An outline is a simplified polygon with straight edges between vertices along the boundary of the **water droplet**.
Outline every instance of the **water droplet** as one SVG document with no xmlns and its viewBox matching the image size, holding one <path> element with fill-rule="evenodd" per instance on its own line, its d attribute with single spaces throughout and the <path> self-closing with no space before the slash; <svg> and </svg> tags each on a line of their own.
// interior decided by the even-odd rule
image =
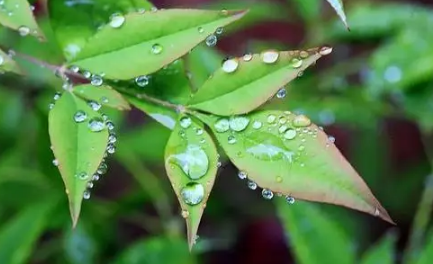
<svg viewBox="0 0 433 264">
<path fill-rule="evenodd" d="M 153 54 L 159 54 L 163 51 L 163 47 L 159 44 L 157 44 L 157 43 L 153 45 L 151 50 Z"/>
<path fill-rule="evenodd" d="M 103 118 L 95 117 L 91 119 L 90 118 L 88 125 L 89 129 L 93 132 L 99 132 L 106 128 L 103 120 L 101 119 Z"/>
<path fill-rule="evenodd" d="M 379 215 L 380 217 L 380 212 L 378 208 L 375 208 L 374 216 L 378 217 Z"/>
<path fill-rule="evenodd" d="M 108 142 L 113 144 L 114 143 L 117 141 L 117 138 L 115 134 L 113 133 L 112 133 L 109 135 Z"/>
<path fill-rule="evenodd" d="M 214 124 L 214 126 L 216 131 L 220 133 L 223 133 L 228 131 L 230 127 L 230 123 L 228 119 L 224 118 L 220 119 Z"/>
<path fill-rule="evenodd" d="M 87 185 L 88 188 L 92 189 L 94 187 L 94 183 L 92 182 L 88 182 Z"/>
<path fill-rule="evenodd" d="M 223 27 L 218 27 L 215 32 L 217 35 L 221 35 L 222 34 L 224 30 Z"/>
<path fill-rule="evenodd" d="M 284 116 L 280 116 L 279 119 L 279 124 L 284 124 L 288 121 L 287 120 Z"/>
<path fill-rule="evenodd" d="M 87 200 L 90 199 L 91 195 L 90 191 L 86 190 L 85 192 L 84 190 L 83 197 L 83 198 Z"/>
<path fill-rule="evenodd" d="M 222 70 L 227 73 L 232 73 L 236 71 L 238 67 L 239 64 L 237 59 L 235 57 L 234 59 L 230 59 L 225 61 L 224 62 L 222 66 Z"/>
<path fill-rule="evenodd" d="M 252 127 L 255 129 L 259 129 L 263 126 L 262 122 L 258 121 L 254 121 Z"/>
<path fill-rule="evenodd" d="M 328 55 L 332 52 L 333 48 L 329 46 L 322 46 L 319 50 L 319 54 L 323 56 Z"/>
<path fill-rule="evenodd" d="M 303 63 L 304 62 L 300 59 L 294 58 L 291 61 L 291 66 L 296 69 L 301 67 Z"/>
<path fill-rule="evenodd" d="M 282 88 L 278 90 L 277 95 L 276 93 L 277 98 L 281 99 L 286 97 L 287 92 L 285 88 Z"/>
<path fill-rule="evenodd" d="M 101 107 L 101 104 L 98 103 L 94 101 L 89 101 L 88 104 L 94 111 L 99 111 Z"/>
<path fill-rule="evenodd" d="M 87 79 L 91 78 L 91 74 L 92 75 L 89 71 L 85 71 L 81 74 L 83 74 L 83 76 Z"/>
<path fill-rule="evenodd" d="M 185 210 L 182 210 L 181 214 L 184 219 L 185 217 L 185 219 L 189 217 L 189 211 Z"/>
<path fill-rule="evenodd" d="M 0 67 L 4 62 L 5 60 L 1 54 L 0 55 Z"/>
<path fill-rule="evenodd" d="M 328 139 L 331 143 L 335 143 L 335 139 L 336 141 L 335 137 L 331 136 L 329 136 Z"/>
<path fill-rule="evenodd" d="M 242 116 L 234 116 L 236 117 L 231 117 L 229 123 L 230 129 L 232 129 L 234 131 L 239 132 L 245 130 L 248 125 L 250 121 L 249 118 Z"/>
<path fill-rule="evenodd" d="M 142 76 L 136 77 L 135 79 L 135 83 L 140 87 L 144 87 L 148 85 L 149 83 L 149 77 L 144 75 Z"/>
<path fill-rule="evenodd" d="M 76 173 L 76 178 L 80 179 L 81 180 L 86 180 L 90 177 L 89 176 L 86 172 L 82 172 L 77 174 Z"/>
<path fill-rule="evenodd" d="M 286 196 L 286 199 L 287 203 L 291 205 L 295 203 L 295 198 L 291 196 Z"/>
<path fill-rule="evenodd" d="M 83 111 L 80 110 L 76 112 L 74 116 L 74 121 L 78 123 L 84 122 L 87 118 L 87 114 Z"/>
<path fill-rule="evenodd" d="M 196 128 L 196 135 L 202 135 L 204 132 L 204 130 L 200 128 Z"/>
<path fill-rule="evenodd" d="M 267 120 L 267 122 L 271 124 L 275 122 L 276 120 L 276 116 L 271 114 L 272 115 L 268 115 Z"/>
<path fill-rule="evenodd" d="M 99 166 L 97 170 L 97 173 L 101 175 L 106 173 L 108 169 L 108 167 L 106 163 L 102 162 Z"/>
<path fill-rule="evenodd" d="M 236 138 L 232 135 L 228 137 L 228 144 L 235 144 L 237 142 Z"/>
<path fill-rule="evenodd" d="M 125 21 L 125 17 L 121 14 L 119 13 L 115 13 L 110 16 L 110 20 L 109 25 L 113 28 L 119 28 L 123 25 Z"/>
<path fill-rule="evenodd" d="M 276 182 L 281 183 L 283 180 L 284 179 L 280 176 L 277 176 L 276 178 Z"/>
<path fill-rule="evenodd" d="M 113 122 L 112 121 L 108 121 L 107 120 L 106 125 L 109 131 L 110 129 L 110 131 L 114 130 L 115 126 Z"/>
<path fill-rule="evenodd" d="M 190 127 L 192 123 L 192 121 L 190 117 L 183 117 L 181 118 L 179 123 L 182 128 L 186 129 Z"/>
<path fill-rule="evenodd" d="M 272 191 L 268 189 L 263 189 L 262 192 L 263 199 L 264 198 L 268 200 L 271 200 L 272 199 L 274 195 Z"/>
<path fill-rule="evenodd" d="M 281 125 L 283 126 L 280 126 L 278 130 L 281 135 L 283 133 L 289 128 L 285 125 Z"/>
<path fill-rule="evenodd" d="M 210 35 L 206 38 L 206 42 L 205 40 L 207 46 L 212 47 L 216 45 L 217 43 L 217 39 L 216 35 L 212 34 Z"/>
<path fill-rule="evenodd" d="M 106 149 L 107 151 L 107 153 L 112 154 L 114 154 L 116 150 L 116 148 L 114 144 L 108 144 Z"/>
<path fill-rule="evenodd" d="M 181 192 L 181 196 L 182 196 L 184 202 L 189 205 L 196 205 L 202 202 L 205 194 L 204 193 L 204 188 L 202 184 L 194 182 L 189 182 L 186 186 L 182 188 Z"/>
<path fill-rule="evenodd" d="M 247 62 L 251 61 L 253 58 L 253 54 L 249 53 L 248 53 L 243 56 L 243 60 Z"/>
<path fill-rule="evenodd" d="M 19 32 L 20 36 L 24 36 L 23 37 L 28 35 L 30 33 L 30 29 L 29 28 L 24 26 L 20 26 L 18 29 L 18 34 Z"/>
<path fill-rule="evenodd" d="M 74 65 L 73 65 L 69 67 L 70 70 L 75 73 L 78 73 L 80 69 L 79 68 L 78 66 Z"/>
<path fill-rule="evenodd" d="M 98 181 L 100 179 L 100 175 L 96 174 L 95 173 L 92 177 L 92 181 Z"/>
<path fill-rule="evenodd" d="M 227 16 L 228 14 L 228 10 L 226 9 L 222 9 L 220 12 L 221 15 L 223 16 Z"/>
<path fill-rule="evenodd" d="M 300 145 L 298 148 L 299 151 L 301 151 L 305 150 L 305 146 L 304 145 Z"/>
<path fill-rule="evenodd" d="M 204 31 L 203 27 L 198 27 L 198 31 L 199 33 L 203 33 Z"/>
<path fill-rule="evenodd" d="M 308 57 L 309 57 L 309 53 L 306 51 L 300 51 L 299 56 L 304 59 Z"/>
<path fill-rule="evenodd" d="M 52 109 L 53 109 L 55 105 L 53 104 L 55 103 L 50 103 L 49 106 L 50 111 Z"/>
<path fill-rule="evenodd" d="M 278 59 L 279 58 L 279 54 L 278 51 L 274 50 L 270 50 L 262 52 L 261 57 L 262 57 L 262 61 L 267 64 L 271 64 L 275 63 Z"/>
<path fill-rule="evenodd" d="M 290 140 L 295 138 L 297 134 L 296 130 L 292 129 L 287 130 L 284 134 L 284 138 Z"/>
<path fill-rule="evenodd" d="M 199 179 L 206 175 L 209 168 L 209 160 L 207 155 L 200 145 L 188 145 L 184 151 L 180 153 L 172 155 L 169 158 L 170 161 L 172 161 L 182 169 L 182 170 L 190 179 L 195 180 Z"/>
<path fill-rule="evenodd" d="M 257 185 L 254 181 L 248 180 L 247 184 L 248 188 L 252 190 L 256 190 L 258 186 Z"/>
<path fill-rule="evenodd" d="M 307 117 L 304 115 L 297 115 L 293 120 L 292 122 L 293 126 L 298 127 L 303 127 L 311 125 L 311 120 Z"/>
<path fill-rule="evenodd" d="M 243 171 L 239 171 L 238 173 L 238 177 L 242 180 L 246 179 L 247 177 L 247 173 Z"/>
<path fill-rule="evenodd" d="M 53 100 L 58 101 L 56 100 L 60 99 L 61 95 L 61 93 L 56 93 L 53 98 Z"/>
<path fill-rule="evenodd" d="M 56 159 L 55 158 L 52 162 L 53 165 L 57 167 L 59 165 L 59 161 Z"/>
<path fill-rule="evenodd" d="M 103 80 L 101 76 L 99 75 L 92 75 L 91 80 L 91 84 L 95 86 L 101 86 L 103 84 Z"/>
<path fill-rule="evenodd" d="M 220 161 L 218 161 L 217 164 L 217 168 L 220 168 L 222 166 L 222 162 Z"/>
<path fill-rule="evenodd" d="M 109 103 L 109 99 L 107 97 L 103 96 L 100 98 L 100 102 L 104 104 L 108 104 Z"/>
</svg>

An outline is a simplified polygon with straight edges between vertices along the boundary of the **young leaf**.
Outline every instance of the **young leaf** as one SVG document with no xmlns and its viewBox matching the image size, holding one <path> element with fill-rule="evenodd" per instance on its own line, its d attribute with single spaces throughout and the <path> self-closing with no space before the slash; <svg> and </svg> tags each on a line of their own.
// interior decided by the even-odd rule
<svg viewBox="0 0 433 264">
<path fill-rule="evenodd" d="M 349 29 L 349 25 L 348 25 L 346 16 L 344 11 L 343 4 L 342 0 L 327 0 L 327 2 L 331 5 L 346 27 L 348 29 Z"/>
<path fill-rule="evenodd" d="M 146 0 L 119 0 L 115 1 L 111 0 L 76 1 L 64 0 L 48 0 L 48 8 L 50 16 L 50 21 L 58 42 L 67 60 L 71 60 L 85 45 L 90 37 L 96 33 L 99 27 L 108 23 L 111 15 L 121 13 L 125 14 L 139 10 L 149 10 L 154 6 Z"/>
<path fill-rule="evenodd" d="M 33 15 L 33 13 L 28 1 L 26 0 L 7 0 L 5 1 L 0 1 L 0 24 L 10 28 L 18 31 L 21 36 L 25 36 L 30 35 L 35 36 L 41 39 L 45 39 L 43 32 L 39 28 Z"/>
<path fill-rule="evenodd" d="M 109 86 L 104 85 L 104 86 L 97 87 L 93 85 L 87 85 L 81 85 L 74 87 L 73 92 L 78 96 L 84 99 L 89 100 L 95 101 L 104 106 L 106 106 L 120 110 L 130 110 L 130 107 L 127 101 L 123 97 L 122 95 L 115 90 Z"/>
<path fill-rule="evenodd" d="M 15 61 L 11 59 L 8 55 L 1 50 L 0 51 L 0 75 L 2 71 L 7 72 L 13 72 L 19 74 L 21 73 L 21 70 Z"/>
<path fill-rule="evenodd" d="M 65 92 L 56 102 L 54 107 L 49 114 L 49 132 L 53 151 L 59 165 L 58 166 L 66 188 L 73 225 L 75 226 L 78 220 L 81 208 L 82 199 L 87 187 L 87 184 L 92 181 L 92 176 L 97 170 L 103 159 L 107 145 L 108 137 L 108 132 L 105 123 L 100 113 L 96 112 L 83 100 L 71 93 Z"/>
<path fill-rule="evenodd" d="M 216 177 L 218 157 L 217 151 L 211 137 L 204 129 L 202 124 L 187 116 L 182 116 L 176 125 L 167 144 L 165 152 L 165 165 L 167 173 L 182 208 L 182 215 L 186 221 L 189 246 L 191 250 L 195 242 L 197 232 L 200 221 Z"/>
<path fill-rule="evenodd" d="M 2 263 L 15 264 L 20 264 L 29 263 L 28 259 L 31 255 L 33 246 L 40 236 L 48 222 L 53 205 L 53 201 L 57 201 L 54 199 L 51 200 L 45 200 L 36 204 L 32 204 L 20 212 L 8 222 L 3 225 L 0 230 L 0 259 Z M 57 197 L 50 197 L 53 198 L 59 198 Z"/>
<path fill-rule="evenodd" d="M 263 111 L 244 116 L 236 116 L 229 119 L 212 116 L 198 115 L 201 119 L 211 127 L 221 145 L 230 159 L 239 169 L 247 174 L 249 179 L 256 182 L 258 186 L 271 191 L 300 199 L 341 205 L 377 216 L 392 223 L 391 219 L 386 211 L 376 199 L 362 179 L 344 158 L 332 142 L 321 129 L 316 126 L 304 115 L 295 115 L 287 111 Z M 271 193 L 265 190 L 268 197 L 272 197 Z"/>
<path fill-rule="evenodd" d="M 383 237 L 379 242 L 366 252 L 362 258 L 361 264 L 392 264 L 396 263 L 395 260 L 395 233 L 389 233 Z"/>
<path fill-rule="evenodd" d="M 298 264 L 315 264 L 319 263 L 324 264 L 351 264 L 355 263 L 355 254 L 352 242 L 339 223 L 335 222 L 326 212 L 316 205 L 308 202 L 296 202 L 296 204 L 291 206 L 284 200 L 277 201 L 279 215 L 286 232 L 291 249 L 296 259 Z"/>
<path fill-rule="evenodd" d="M 325 46 L 321 48 L 311 49 L 307 51 L 291 51 L 279 52 L 272 50 L 265 51 L 260 54 L 248 54 L 241 58 L 236 58 L 225 61 L 220 69 L 201 87 L 188 104 L 192 108 L 201 110 L 218 115 L 228 116 L 229 115 L 246 113 L 256 108 L 264 103 L 270 98 L 283 86 L 294 79 L 308 67 L 316 61 L 323 55 L 329 54 L 333 49 Z"/>
<path fill-rule="evenodd" d="M 194 48 L 186 57 L 186 59 L 191 76 L 190 80 L 194 87 L 199 88 L 203 85 L 210 76 L 221 66 L 221 61 L 225 58 L 217 50 L 213 49 L 209 49 L 206 45 L 202 44 Z"/>
<path fill-rule="evenodd" d="M 144 13 L 130 13 L 124 17 L 124 21 L 120 27 L 114 27 L 110 24 L 104 27 L 91 38 L 80 53 L 73 60 L 71 64 L 95 73 L 104 72 L 106 78 L 113 79 L 126 80 L 155 72 L 188 52 L 195 46 L 215 32 L 217 28 L 222 27 L 241 18 L 246 11 L 215 11 L 170 9 Z"/>
</svg>

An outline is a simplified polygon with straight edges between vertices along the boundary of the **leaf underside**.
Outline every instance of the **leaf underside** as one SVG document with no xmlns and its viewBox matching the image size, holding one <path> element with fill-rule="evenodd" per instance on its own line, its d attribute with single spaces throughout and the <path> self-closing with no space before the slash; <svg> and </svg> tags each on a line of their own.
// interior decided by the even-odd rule
<svg viewBox="0 0 433 264">
<path fill-rule="evenodd" d="M 11 1 L 6 0 L 0 7 L 0 24 L 10 28 L 14 30 L 19 30 L 23 32 L 28 30 L 28 34 L 43 39 L 45 38 L 43 32 L 39 28 L 33 15 L 29 2 L 26 0 L 17 0 Z"/>
</svg>

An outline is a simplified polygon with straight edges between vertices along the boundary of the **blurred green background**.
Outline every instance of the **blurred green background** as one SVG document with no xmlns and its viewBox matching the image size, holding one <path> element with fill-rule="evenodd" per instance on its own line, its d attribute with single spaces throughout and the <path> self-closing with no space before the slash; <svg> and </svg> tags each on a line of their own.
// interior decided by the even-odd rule
<svg viewBox="0 0 433 264">
<path fill-rule="evenodd" d="M 109 171 L 93 189 L 91 199 L 84 202 L 80 221 L 76 229 L 72 230 L 63 183 L 54 165 L 47 130 L 48 105 L 56 91 L 61 89 L 62 82 L 48 70 L 19 60 L 29 75 L 25 77 L 0 73 L 0 264 L 64 264 L 106 263 L 111 264 L 266 263 L 331 264 L 346 263 L 385 264 L 390 263 L 425 264 L 433 262 L 433 226 L 430 220 L 433 193 L 433 1 L 344 1 L 351 32 L 347 31 L 325 0 L 237 1 L 161 0 L 152 2 L 161 8 L 184 7 L 221 9 L 249 8 L 250 12 L 246 18 L 225 30 L 215 50 L 205 46 L 197 47 L 186 59 L 192 76 L 204 76 L 219 66 L 223 58 L 270 48 L 284 50 L 305 48 L 329 44 L 335 48 L 333 53 L 286 87 L 287 95 L 284 99 L 274 98 L 263 108 L 286 109 L 306 114 L 336 138 L 336 144 L 364 179 L 398 225 L 392 226 L 371 216 L 335 206 L 302 202 L 289 205 L 277 197 L 271 202 L 263 200 L 258 191 L 251 191 L 238 178 L 236 168 L 225 162 L 219 172 L 217 182 L 206 209 L 194 251 L 190 254 L 186 243 L 185 230 L 179 207 L 163 168 L 163 153 L 170 131 L 137 110 L 125 113 L 105 110 L 116 122 L 119 136 L 118 151 L 109 161 Z M 0 46 L 37 57 L 54 64 L 61 62 L 61 53 L 53 43 L 40 43 L 30 37 L 22 38 L 13 32 L 0 27 Z M 42 28 L 50 35 L 47 14 L 42 1 L 35 1 L 35 13 Z M 165 80 L 162 88 L 176 85 L 176 76 Z"/>
</svg>

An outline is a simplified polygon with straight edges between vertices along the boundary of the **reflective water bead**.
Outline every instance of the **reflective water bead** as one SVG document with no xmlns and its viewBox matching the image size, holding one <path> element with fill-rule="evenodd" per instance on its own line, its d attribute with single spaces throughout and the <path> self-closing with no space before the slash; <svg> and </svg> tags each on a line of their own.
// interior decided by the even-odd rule
<svg viewBox="0 0 433 264">
<path fill-rule="evenodd" d="M 61 95 L 61 93 L 56 93 L 53 98 L 55 101 L 59 99 L 60 99 Z"/>
<path fill-rule="evenodd" d="M 90 177 L 89 176 L 86 172 L 83 172 L 76 174 L 76 177 L 81 180 L 86 180 Z"/>
<path fill-rule="evenodd" d="M 297 134 L 296 130 L 292 129 L 287 130 L 284 134 L 284 138 L 290 140 L 295 138 Z"/>
<path fill-rule="evenodd" d="M 335 137 L 331 136 L 329 136 L 328 139 L 331 143 L 335 143 Z"/>
<path fill-rule="evenodd" d="M 19 32 L 20 36 L 26 36 L 30 33 L 30 29 L 29 28 L 24 26 L 20 26 L 18 29 L 18 34 Z"/>
<path fill-rule="evenodd" d="M 108 167 L 106 163 L 102 162 L 99 166 L 97 170 L 97 173 L 101 175 L 106 173 L 108 169 Z"/>
<path fill-rule="evenodd" d="M 295 203 L 295 198 L 291 196 L 286 196 L 286 199 L 287 203 L 291 205 Z"/>
<path fill-rule="evenodd" d="M 243 171 L 239 171 L 238 173 L 238 177 L 242 180 L 246 179 L 247 177 L 247 173 Z"/>
<path fill-rule="evenodd" d="M 112 133 L 112 134 L 109 135 L 108 142 L 110 143 L 114 143 L 118 140 L 117 139 L 116 135 Z"/>
<path fill-rule="evenodd" d="M 84 71 L 83 74 L 84 77 L 88 79 L 90 78 L 92 74 L 88 71 Z"/>
<path fill-rule="evenodd" d="M 263 189 L 262 192 L 262 197 L 268 200 L 271 200 L 272 199 L 274 195 L 272 191 L 268 189 Z"/>
<path fill-rule="evenodd" d="M 311 120 L 307 117 L 304 115 L 297 115 L 293 120 L 292 122 L 293 126 L 298 127 L 303 127 L 311 125 Z"/>
<path fill-rule="evenodd" d="M 73 66 L 69 66 L 71 67 L 69 68 L 72 72 L 77 73 L 78 73 L 80 69 L 79 68 L 79 67 L 75 65 L 71 65 Z"/>
<path fill-rule="evenodd" d="M 198 27 L 198 31 L 199 33 L 203 33 L 204 31 L 203 27 Z"/>
<path fill-rule="evenodd" d="M 253 58 L 253 54 L 249 53 L 248 53 L 243 56 L 243 60 L 247 62 L 251 61 Z"/>
<path fill-rule="evenodd" d="M 217 43 L 217 39 L 216 35 L 212 34 L 210 35 L 206 38 L 206 42 L 205 40 L 207 46 L 212 47 L 216 45 Z"/>
<path fill-rule="evenodd" d="M 100 179 L 100 175 L 99 174 L 95 174 L 92 176 L 92 180 L 94 181 L 98 181 Z"/>
<path fill-rule="evenodd" d="M 108 104 L 109 103 L 109 99 L 107 97 L 103 96 L 100 98 L 100 102 L 104 104 Z"/>
<path fill-rule="evenodd" d="M 87 185 L 88 188 L 92 189 L 94 187 L 94 183 L 92 182 L 88 182 Z"/>
<path fill-rule="evenodd" d="M 279 89 L 276 96 L 277 96 L 277 98 L 281 99 L 286 97 L 287 92 L 285 88 L 280 88 L 282 89 Z"/>
<path fill-rule="evenodd" d="M 52 162 L 53 165 L 57 167 L 59 165 L 59 161 L 56 159 L 55 158 Z"/>
<path fill-rule="evenodd" d="M 280 126 L 278 130 L 281 135 L 283 133 L 289 128 L 285 125 L 281 125 L 283 126 Z"/>
<path fill-rule="evenodd" d="M 190 127 L 192 123 L 192 121 L 190 117 L 183 117 L 181 118 L 179 123 L 181 127 L 186 129 Z"/>
<path fill-rule="evenodd" d="M 90 191 L 86 190 L 85 192 L 84 190 L 83 197 L 83 198 L 87 200 L 90 199 L 91 195 Z"/>
<path fill-rule="evenodd" d="M 274 123 L 276 120 L 276 116 L 271 114 L 272 115 L 268 115 L 267 120 L 268 123 Z"/>
<path fill-rule="evenodd" d="M 242 116 L 234 116 L 236 117 L 231 117 L 229 121 L 229 125 L 231 130 L 238 132 L 245 130 L 248 125 L 250 121 L 249 118 Z"/>
<path fill-rule="evenodd" d="M 252 125 L 253 128 L 255 129 L 259 129 L 263 126 L 262 122 L 258 121 L 254 121 Z"/>
<path fill-rule="evenodd" d="M 116 150 L 116 148 L 114 144 L 108 144 L 106 149 L 107 151 L 107 153 L 112 154 L 114 154 Z"/>
<path fill-rule="evenodd" d="M 4 62 L 5 60 L 1 54 L 0 55 L 0 67 Z"/>
<path fill-rule="evenodd" d="M 119 28 L 123 25 L 125 21 L 125 17 L 123 15 L 119 13 L 116 13 L 110 16 L 110 20 L 109 25 L 113 28 Z"/>
<path fill-rule="evenodd" d="M 52 103 L 51 104 L 50 102 L 49 107 L 50 110 L 54 108 L 55 105 Z"/>
<path fill-rule="evenodd" d="M 145 75 L 141 76 L 135 78 L 135 83 L 140 87 L 144 87 L 148 85 L 149 83 L 149 77 Z"/>
<path fill-rule="evenodd" d="M 199 183 L 193 182 L 189 182 L 186 186 L 182 188 L 181 193 L 182 198 L 185 203 L 189 205 L 196 205 L 202 202 L 205 194 L 203 185 Z"/>
<path fill-rule="evenodd" d="M 98 103 L 94 101 L 89 101 L 88 104 L 94 111 L 96 111 L 100 110 L 101 106 L 102 108 L 101 104 Z"/>
<path fill-rule="evenodd" d="M 230 126 L 229 120 L 225 118 L 221 118 L 223 119 L 219 119 L 214 125 L 216 131 L 220 133 L 223 133 L 229 130 Z"/>
<path fill-rule="evenodd" d="M 188 145 L 186 149 L 183 152 L 172 155 L 168 159 L 173 162 L 180 167 L 185 174 L 192 180 L 197 180 L 205 176 L 209 168 L 209 159 L 206 153 L 201 146 L 197 145 Z"/>
<path fill-rule="evenodd" d="M 217 168 L 220 168 L 222 166 L 222 162 L 220 161 L 218 161 L 217 164 Z"/>
<path fill-rule="evenodd" d="M 94 86 L 101 86 L 103 84 L 103 80 L 101 76 L 99 75 L 92 75 L 91 80 L 91 84 Z"/>
<path fill-rule="evenodd" d="M 262 61 L 267 64 L 271 64 L 275 63 L 278 59 L 279 58 L 279 54 L 278 51 L 274 50 L 270 50 L 262 52 L 261 57 L 262 57 Z"/>
<path fill-rule="evenodd" d="M 200 128 L 197 128 L 196 131 L 196 135 L 202 135 L 204 132 L 204 130 Z"/>
<path fill-rule="evenodd" d="M 115 126 L 113 122 L 112 121 L 108 121 L 107 120 L 106 125 L 109 131 L 110 129 L 110 131 L 114 130 Z"/>
<path fill-rule="evenodd" d="M 302 66 L 303 62 L 301 59 L 293 58 L 291 61 L 291 66 L 294 68 L 298 68 Z"/>
<path fill-rule="evenodd" d="M 283 117 L 285 116 L 280 116 L 279 119 L 279 124 L 285 124 L 287 122 L 287 118 Z"/>
<path fill-rule="evenodd" d="M 224 30 L 223 27 L 218 27 L 215 32 L 216 34 L 221 35 L 222 34 Z"/>
<path fill-rule="evenodd" d="M 322 46 L 319 50 L 319 54 L 323 56 L 328 55 L 332 52 L 333 48 L 329 46 Z"/>
<path fill-rule="evenodd" d="M 87 114 L 83 111 L 80 110 L 76 112 L 74 116 L 74 121 L 78 123 L 84 122 L 87 118 Z"/>
<path fill-rule="evenodd" d="M 106 128 L 103 120 L 101 119 L 103 118 L 95 117 L 91 119 L 90 118 L 88 125 L 89 129 L 93 132 L 99 132 Z"/>
<path fill-rule="evenodd" d="M 235 59 L 230 59 L 223 62 L 222 69 L 224 72 L 228 73 L 232 73 L 236 71 L 238 67 L 239 64 L 237 59 L 233 58 Z"/>
<path fill-rule="evenodd" d="M 163 47 L 159 44 L 157 44 L 157 43 L 153 45 L 151 50 L 153 54 L 159 54 L 163 51 Z"/>
<path fill-rule="evenodd" d="M 254 181 L 248 180 L 247 184 L 248 188 L 252 190 L 256 190 L 258 186 L 257 185 Z"/>
<path fill-rule="evenodd" d="M 231 144 L 235 144 L 237 142 L 236 138 L 232 135 L 228 137 L 228 143 Z"/>
<path fill-rule="evenodd" d="M 306 51 L 300 51 L 299 56 L 304 59 L 308 57 L 309 57 L 309 53 Z"/>
</svg>

